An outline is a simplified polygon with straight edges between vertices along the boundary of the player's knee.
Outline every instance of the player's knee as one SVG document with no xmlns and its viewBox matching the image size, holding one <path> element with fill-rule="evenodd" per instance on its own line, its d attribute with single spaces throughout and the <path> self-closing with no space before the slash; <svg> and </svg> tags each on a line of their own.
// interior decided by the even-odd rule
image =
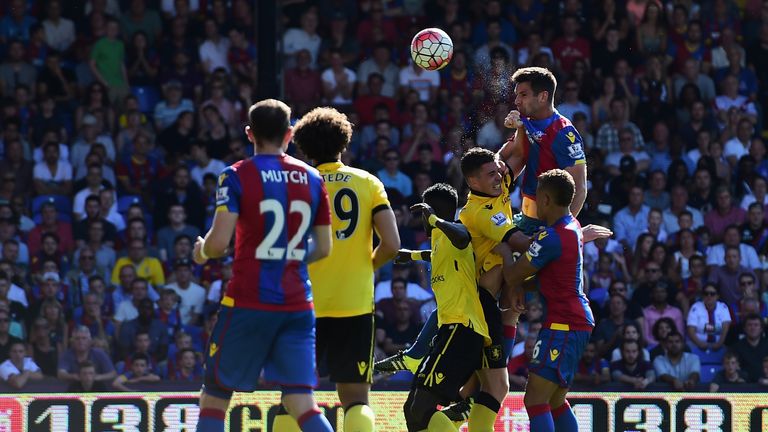
<svg viewBox="0 0 768 432">
<path fill-rule="evenodd" d="M 499 373 L 498 379 L 490 379 L 485 383 L 483 390 L 484 391 L 494 396 L 497 400 L 502 401 L 506 396 L 509 391 L 508 375 Z"/>
<path fill-rule="evenodd" d="M 437 398 L 433 395 L 426 391 L 417 389 L 411 395 L 406 402 L 404 406 L 404 413 L 409 430 L 422 430 L 427 428 L 431 417 L 437 410 Z"/>
<path fill-rule="evenodd" d="M 222 387 L 212 379 L 206 379 L 204 384 L 202 388 L 202 395 L 201 399 L 210 399 L 210 397 L 226 401 L 228 406 L 229 401 L 232 397 L 233 391 Z M 207 395 L 209 398 L 206 398 Z"/>
</svg>

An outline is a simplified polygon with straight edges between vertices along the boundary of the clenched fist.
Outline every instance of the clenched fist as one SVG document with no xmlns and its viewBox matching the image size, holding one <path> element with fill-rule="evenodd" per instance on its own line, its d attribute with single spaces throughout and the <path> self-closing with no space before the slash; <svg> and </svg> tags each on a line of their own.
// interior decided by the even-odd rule
<svg viewBox="0 0 768 432">
<path fill-rule="evenodd" d="M 523 127 L 523 124 L 521 120 L 521 116 L 520 112 L 516 110 L 512 110 L 506 117 L 504 123 L 505 127 L 515 129 Z"/>
</svg>

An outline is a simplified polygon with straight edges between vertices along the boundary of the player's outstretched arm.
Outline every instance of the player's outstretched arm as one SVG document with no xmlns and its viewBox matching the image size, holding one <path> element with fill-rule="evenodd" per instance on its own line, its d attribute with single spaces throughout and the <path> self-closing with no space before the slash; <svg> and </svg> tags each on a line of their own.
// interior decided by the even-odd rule
<svg viewBox="0 0 768 432">
<path fill-rule="evenodd" d="M 209 259 L 215 259 L 227 255 L 230 242 L 235 229 L 238 217 L 238 213 L 233 213 L 226 210 L 218 210 L 215 214 L 211 228 L 204 238 L 198 237 L 193 250 L 193 258 L 196 263 L 203 264 Z"/>
<path fill-rule="evenodd" d="M 374 228 L 380 240 L 379 245 L 373 250 L 372 259 L 374 269 L 378 269 L 396 256 L 400 247 L 400 238 L 394 213 L 391 208 L 387 208 L 376 212 L 373 217 Z"/>
<path fill-rule="evenodd" d="M 586 243 L 596 240 L 596 239 L 607 238 L 612 237 L 613 233 L 610 229 L 599 225 L 589 224 L 589 225 L 582 227 L 583 242 Z"/>
<path fill-rule="evenodd" d="M 461 223 L 449 222 L 436 216 L 433 209 L 427 203 L 418 203 L 411 206 L 410 210 L 415 213 L 420 213 L 429 226 L 433 227 L 442 231 L 456 248 L 460 249 L 464 249 L 471 243 L 471 236 L 465 226 Z"/>
<path fill-rule="evenodd" d="M 418 250 L 400 249 L 397 254 L 394 260 L 394 264 L 407 264 L 412 262 L 421 260 L 424 261 L 431 261 L 431 250 Z"/>
<path fill-rule="evenodd" d="M 330 254 L 332 246 L 332 232 L 331 225 L 318 225 L 313 228 L 313 239 L 315 246 L 313 250 L 309 254 L 306 259 L 307 263 L 311 263 L 317 261 L 326 257 Z"/>
</svg>

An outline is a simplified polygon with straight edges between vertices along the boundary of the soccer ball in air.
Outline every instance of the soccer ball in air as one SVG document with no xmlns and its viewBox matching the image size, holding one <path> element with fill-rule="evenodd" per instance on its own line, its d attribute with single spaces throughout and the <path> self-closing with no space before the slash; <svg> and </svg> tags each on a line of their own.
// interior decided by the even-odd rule
<svg viewBox="0 0 768 432">
<path fill-rule="evenodd" d="M 411 45 L 411 56 L 415 64 L 420 67 L 427 70 L 439 70 L 446 66 L 451 60 L 453 53 L 453 44 L 448 34 L 438 28 L 427 28 L 417 33 L 412 40 Z"/>
</svg>

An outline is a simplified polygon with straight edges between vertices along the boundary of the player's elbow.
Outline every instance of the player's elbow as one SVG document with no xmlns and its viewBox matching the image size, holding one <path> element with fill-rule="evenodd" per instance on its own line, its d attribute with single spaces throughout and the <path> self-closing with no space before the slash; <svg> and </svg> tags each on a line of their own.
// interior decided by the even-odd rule
<svg viewBox="0 0 768 432">
<path fill-rule="evenodd" d="M 401 244 L 400 239 L 398 234 L 392 235 L 384 236 L 381 240 L 379 247 L 379 253 L 387 257 L 387 260 L 392 259 L 396 256 L 400 248 Z"/>
</svg>

